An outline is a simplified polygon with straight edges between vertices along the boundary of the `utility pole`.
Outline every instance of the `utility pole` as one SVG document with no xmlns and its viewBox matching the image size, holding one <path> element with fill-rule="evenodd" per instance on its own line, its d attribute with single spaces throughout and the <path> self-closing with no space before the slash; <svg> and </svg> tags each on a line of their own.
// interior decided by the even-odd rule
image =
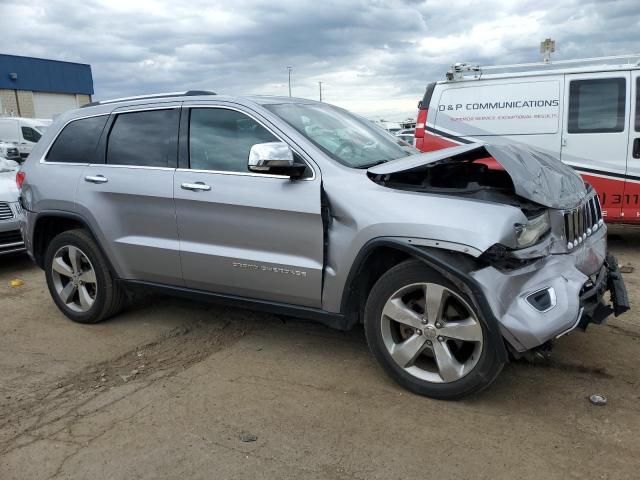
<svg viewBox="0 0 640 480">
<path fill-rule="evenodd" d="M 322 102 L 322 81 L 320 81 L 318 82 L 319 86 L 319 101 Z"/>
<path fill-rule="evenodd" d="M 291 73 L 293 69 L 293 67 L 291 66 L 287 66 L 288 72 L 288 83 L 289 97 L 293 96 L 292 95 L 291 88 Z"/>
</svg>

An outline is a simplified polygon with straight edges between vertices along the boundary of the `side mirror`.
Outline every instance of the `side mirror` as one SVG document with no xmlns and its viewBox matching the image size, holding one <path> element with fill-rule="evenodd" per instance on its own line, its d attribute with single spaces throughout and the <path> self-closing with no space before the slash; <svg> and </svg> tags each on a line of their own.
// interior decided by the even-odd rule
<svg viewBox="0 0 640 480">
<path fill-rule="evenodd" d="M 253 172 L 258 173 L 264 173 L 282 175 L 287 175 L 293 178 L 301 177 L 306 169 L 306 165 L 295 163 L 293 152 L 289 146 L 283 142 L 270 142 L 252 145 L 248 160 L 248 169 Z"/>
</svg>

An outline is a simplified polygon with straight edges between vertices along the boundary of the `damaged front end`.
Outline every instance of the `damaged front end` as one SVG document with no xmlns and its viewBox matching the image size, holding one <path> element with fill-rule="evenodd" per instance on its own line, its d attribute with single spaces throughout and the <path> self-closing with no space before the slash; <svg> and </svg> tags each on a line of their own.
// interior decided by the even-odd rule
<svg viewBox="0 0 640 480">
<path fill-rule="evenodd" d="M 490 247 L 477 259 L 478 269 L 468 273 L 478 282 L 512 352 L 517 356 L 536 351 L 546 351 L 553 340 L 577 328 L 585 329 L 589 323 L 601 324 L 610 314 L 619 315 L 630 309 L 626 289 L 615 258 L 607 252 L 606 229 L 597 195 L 573 170 L 549 155 L 513 146 L 473 144 L 400 159 L 370 168 L 367 173 L 371 180 L 388 188 L 459 197 L 514 206 L 522 211 L 524 221 L 513 225 L 513 236 Z"/>
</svg>

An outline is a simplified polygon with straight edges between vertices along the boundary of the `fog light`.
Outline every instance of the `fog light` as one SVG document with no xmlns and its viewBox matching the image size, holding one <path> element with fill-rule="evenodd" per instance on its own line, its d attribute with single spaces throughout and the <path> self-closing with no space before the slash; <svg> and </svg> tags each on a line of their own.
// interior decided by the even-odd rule
<svg viewBox="0 0 640 480">
<path fill-rule="evenodd" d="M 557 302 L 555 290 L 551 287 L 546 287 L 548 288 L 541 289 L 530 294 L 526 297 L 526 301 L 536 310 L 543 313 L 548 311 L 555 307 Z"/>
</svg>

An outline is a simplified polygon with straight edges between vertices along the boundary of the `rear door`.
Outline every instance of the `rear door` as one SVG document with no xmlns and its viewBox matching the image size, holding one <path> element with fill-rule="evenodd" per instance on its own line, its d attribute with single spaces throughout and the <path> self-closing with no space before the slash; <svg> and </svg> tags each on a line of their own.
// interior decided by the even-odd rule
<svg viewBox="0 0 640 480">
<path fill-rule="evenodd" d="M 626 222 L 635 223 L 640 223 L 640 71 L 631 71 L 631 118 L 629 148 L 627 164 L 627 175 L 623 200 L 622 213 Z"/>
<path fill-rule="evenodd" d="M 562 161 L 574 167 L 598 191 L 603 207 L 603 215 L 609 220 L 619 220 L 623 218 L 622 210 L 627 162 L 629 131 L 630 72 L 626 71 L 565 75 L 565 112 L 561 155 Z"/>
<path fill-rule="evenodd" d="M 124 107 L 115 111 L 111 116 L 100 141 L 97 162 L 86 167 L 80 180 L 77 193 L 77 211 L 89 221 L 101 245 L 106 251 L 118 272 L 123 278 L 175 285 L 182 285 L 173 193 L 173 178 L 177 161 L 177 145 L 180 109 L 179 102 L 155 107 Z"/>
<path fill-rule="evenodd" d="M 190 105 L 186 101 L 182 115 L 180 149 L 181 168 L 176 171 L 174 187 L 184 281 L 186 286 L 213 292 L 313 307 L 320 307 L 323 264 L 323 231 L 320 200 L 320 174 L 309 165 L 307 178 L 295 180 L 283 176 L 251 173 L 247 166 L 250 148 L 253 144 L 284 140 L 260 115 L 241 106 L 231 105 Z"/>
</svg>

